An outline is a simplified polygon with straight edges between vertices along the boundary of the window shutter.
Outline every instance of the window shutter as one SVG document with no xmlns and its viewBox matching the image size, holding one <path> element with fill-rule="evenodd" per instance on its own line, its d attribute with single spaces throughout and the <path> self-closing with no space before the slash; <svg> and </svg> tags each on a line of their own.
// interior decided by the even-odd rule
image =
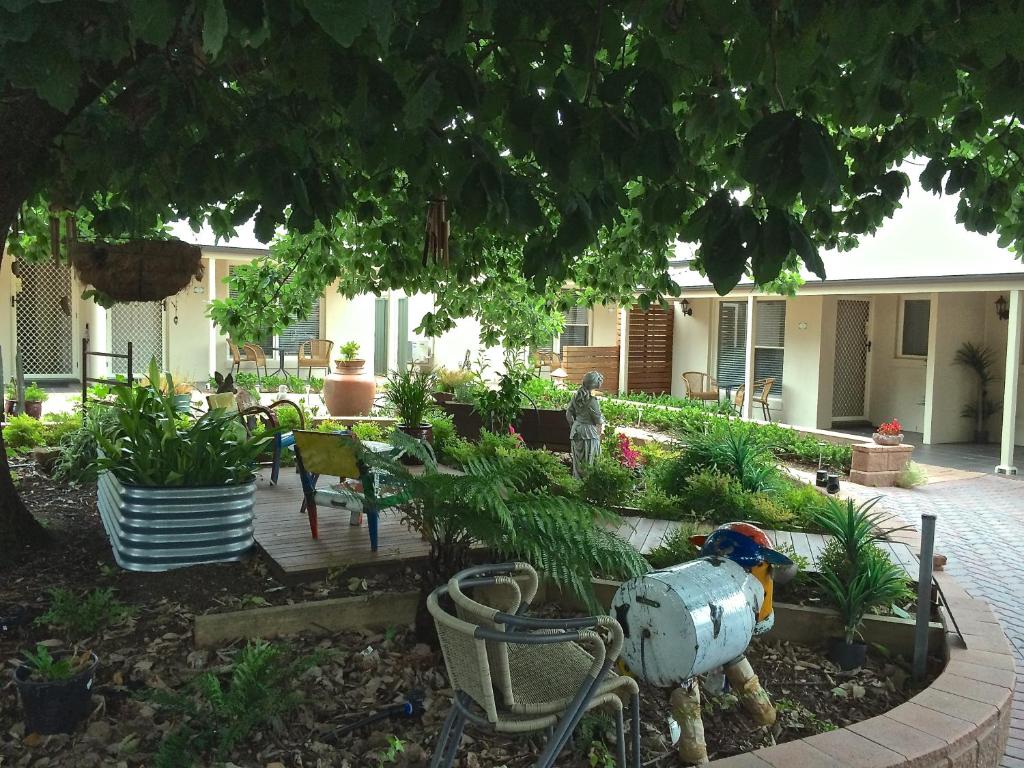
<svg viewBox="0 0 1024 768">
<path fill-rule="evenodd" d="M 776 381 L 772 390 L 777 391 L 782 386 L 783 375 L 786 301 L 766 301 L 757 303 L 755 315 L 755 380 L 759 381 L 770 377 Z"/>
<path fill-rule="evenodd" d="M 310 314 L 305 319 L 294 322 L 280 332 L 278 339 L 280 347 L 284 349 L 286 354 L 297 354 L 298 346 L 303 342 L 320 338 L 320 324 L 321 302 L 318 298 L 314 303 Z"/>
<path fill-rule="evenodd" d="M 565 326 L 560 338 L 560 347 L 571 346 L 588 346 L 588 311 L 586 307 L 575 306 L 565 312 Z"/>
<path fill-rule="evenodd" d="M 745 302 L 720 302 L 719 307 L 718 338 L 717 343 L 717 367 L 716 376 L 720 385 L 738 386 L 744 382 L 745 372 L 747 306 Z"/>
</svg>

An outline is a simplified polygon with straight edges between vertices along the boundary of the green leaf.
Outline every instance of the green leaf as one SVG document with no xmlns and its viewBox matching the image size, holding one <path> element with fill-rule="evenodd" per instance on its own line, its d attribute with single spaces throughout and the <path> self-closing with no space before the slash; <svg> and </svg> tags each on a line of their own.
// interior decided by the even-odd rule
<svg viewBox="0 0 1024 768">
<path fill-rule="evenodd" d="M 416 91 L 410 96 L 406 103 L 404 113 L 404 122 L 406 126 L 411 128 L 420 127 L 428 119 L 432 117 L 440 101 L 441 95 L 441 86 L 434 72 L 431 72 L 420 84 Z"/>
<path fill-rule="evenodd" d="M 128 0 L 128 10 L 133 32 L 143 41 L 159 47 L 165 46 L 174 31 L 178 18 L 178 7 L 170 0 Z"/>
<path fill-rule="evenodd" d="M 947 169 L 943 158 L 933 158 L 927 164 L 924 170 L 920 175 L 919 180 L 923 189 L 934 193 L 941 194 L 942 190 L 942 183 Z"/>
<path fill-rule="evenodd" d="M 817 248 L 804 231 L 801 225 L 787 215 L 790 240 L 798 255 L 807 267 L 818 277 L 823 280 L 827 277 L 825 267 Z"/>
<path fill-rule="evenodd" d="M 748 132 L 743 141 L 740 162 L 740 173 L 771 202 L 780 205 L 787 205 L 794 200 L 803 182 L 800 156 L 800 123 L 795 113 L 786 111 L 771 114 L 760 121 Z"/>
<path fill-rule="evenodd" d="M 839 180 L 838 176 L 839 164 L 832 141 L 823 127 L 819 124 L 806 119 L 800 119 L 800 140 L 799 159 L 802 176 L 801 191 L 804 202 L 810 204 L 834 199 L 839 193 Z"/>
<path fill-rule="evenodd" d="M 765 222 L 762 226 L 751 257 L 751 263 L 754 280 L 759 284 L 764 284 L 778 277 L 786 258 L 792 249 L 789 229 L 788 216 L 784 213 L 775 209 L 769 209 Z"/>
<path fill-rule="evenodd" d="M 391 34 L 394 22 L 394 11 L 391 0 L 369 0 L 369 23 L 376 34 L 381 45 L 385 50 L 389 47 Z"/>
<path fill-rule="evenodd" d="M 367 26 L 370 21 L 370 6 L 377 0 L 344 0 L 340 3 L 336 0 L 305 0 L 305 5 L 316 23 L 333 39 L 344 48 L 350 47 Z"/>
<path fill-rule="evenodd" d="M 228 20 L 224 0 L 206 0 L 203 18 L 202 38 L 204 51 L 212 57 L 216 57 L 222 48 L 228 29 Z"/>
</svg>

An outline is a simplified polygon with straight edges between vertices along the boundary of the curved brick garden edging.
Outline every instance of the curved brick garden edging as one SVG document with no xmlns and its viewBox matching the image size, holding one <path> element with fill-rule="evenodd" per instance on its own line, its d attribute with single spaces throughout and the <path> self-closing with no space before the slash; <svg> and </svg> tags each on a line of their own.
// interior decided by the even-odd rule
<svg viewBox="0 0 1024 768">
<path fill-rule="evenodd" d="M 999 764 L 1007 742 L 1015 678 L 1014 658 L 1009 644 L 988 604 L 972 598 L 945 572 L 934 573 L 966 642 L 961 641 L 944 607 L 942 617 L 946 630 L 947 666 L 930 686 L 907 702 L 884 714 L 848 727 L 748 753 L 711 762 L 717 768 L 884 768 L 907 765 L 916 768 L 993 768 Z"/>
</svg>

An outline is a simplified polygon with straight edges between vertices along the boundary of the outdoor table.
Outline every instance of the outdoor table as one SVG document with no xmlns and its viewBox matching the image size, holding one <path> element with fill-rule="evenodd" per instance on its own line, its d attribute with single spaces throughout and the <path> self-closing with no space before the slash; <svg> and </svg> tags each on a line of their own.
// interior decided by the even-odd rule
<svg viewBox="0 0 1024 768">
<path fill-rule="evenodd" d="M 279 347 L 275 346 L 270 348 L 273 352 L 279 353 L 279 368 L 269 375 L 276 375 L 279 373 L 287 377 L 288 375 L 285 366 L 285 359 L 286 353 L 284 347 Z"/>
</svg>

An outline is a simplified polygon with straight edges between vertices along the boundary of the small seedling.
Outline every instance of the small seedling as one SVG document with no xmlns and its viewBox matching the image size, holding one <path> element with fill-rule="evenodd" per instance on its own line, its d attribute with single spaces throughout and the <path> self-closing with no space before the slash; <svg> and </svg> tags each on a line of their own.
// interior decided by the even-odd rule
<svg viewBox="0 0 1024 768">
<path fill-rule="evenodd" d="M 393 763 L 397 761 L 398 755 L 404 752 L 404 742 L 396 736 L 393 735 L 389 737 L 389 746 L 381 755 L 379 759 L 379 766 L 383 766 L 388 763 Z"/>
<path fill-rule="evenodd" d="M 108 627 L 121 623 L 133 613 L 133 609 L 117 600 L 111 588 L 96 589 L 83 596 L 77 595 L 69 590 L 57 588 L 50 591 L 51 602 L 48 611 L 36 619 L 36 625 L 49 626 L 65 630 L 70 636 L 90 636 Z"/>
<path fill-rule="evenodd" d="M 39 644 L 34 651 L 23 651 L 26 661 L 26 665 L 30 670 L 30 677 L 40 681 L 49 682 L 67 680 L 88 668 L 92 660 L 91 652 L 85 651 L 77 655 L 64 656 L 56 660 L 45 645 Z"/>
</svg>

